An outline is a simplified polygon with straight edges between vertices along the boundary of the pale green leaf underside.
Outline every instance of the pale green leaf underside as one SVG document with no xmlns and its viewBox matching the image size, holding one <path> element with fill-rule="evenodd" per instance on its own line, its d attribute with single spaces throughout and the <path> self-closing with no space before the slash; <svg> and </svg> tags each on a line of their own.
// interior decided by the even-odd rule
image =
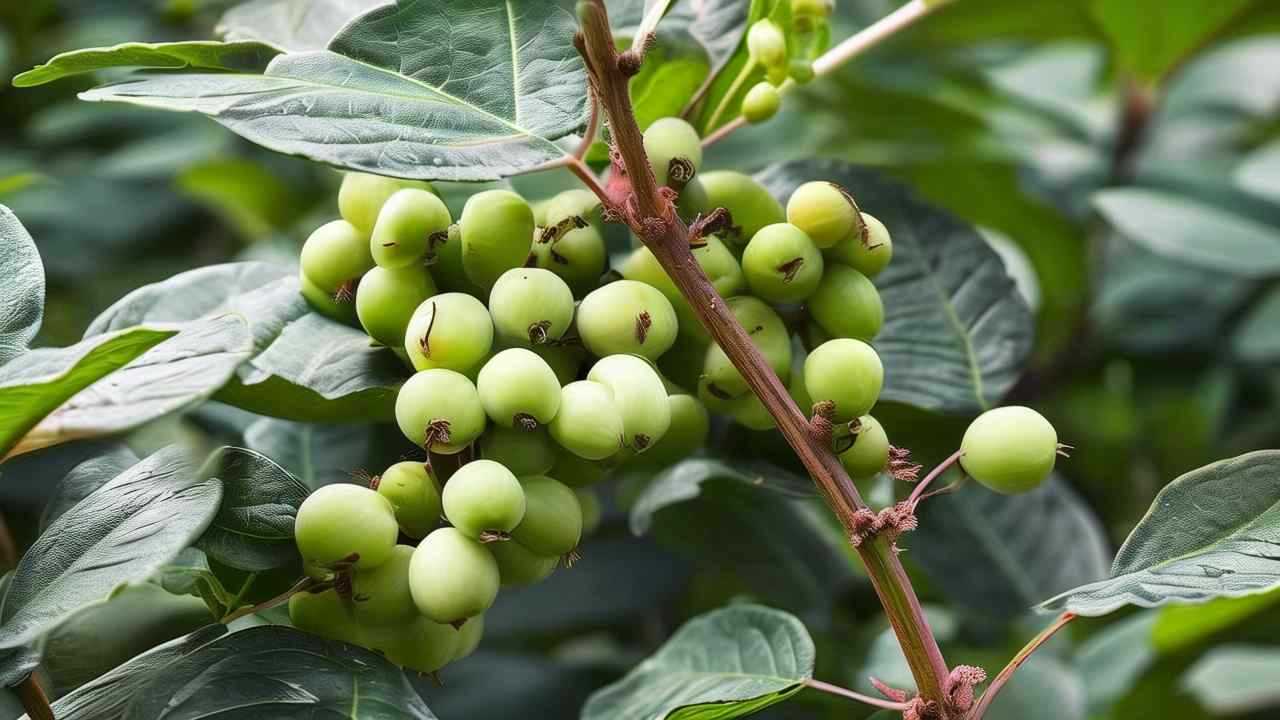
<svg viewBox="0 0 1280 720">
<path fill-rule="evenodd" d="M 708 613 L 687 623 L 657 652 L 620 681 L 594 694 L 583 710 L 582 720 L 719 720 L 742 717 L 783 700 L 800 690 L 812 676 L 815 652 L 812 640 L 799 620 L 786 613 L 755 605 L 738 605 Z"/>
<path fill-rule="evenodd" d="M 31 87 L 55 81 L 67 77 L 109 68 L 195 69 L 241 71 L 261 71 L 278 51 L 259 42 L 184 41 L 169 43 L 151 43 L 131 42 L 108 47 L 75 50 L 57 55 L 44 64 L 22 73 L 13 79 L 15 87 Z"/>
<path fill-rule="evenodd" d="M 381 5 L 388 4 L 394 0 L 248 0 L 229 9 L 218 23 L 216 31 L 229 40 L 256 40 L 288 52 L 297 52 L 324 49 L 328 43 L 346 24 L 359 15 Z"/>
<path fill-rule="evenodd" d="M 1203 706 L 1216 715 L 1239 715 L 1280 706 L 1280 650 L 1268 646 L 1230 645 L 1213 649 L 1193 665 L 1183 678 L 1183 685 Z"/>
<path fill-rule="evenodd" d="M 1280 142 L 1273 142 L 1247 157 L 1237 170 L 1235 176 L 1236 183 L 1245 190 L 1261 197 L 1280 202 Z"/>
<path fill-rule="evenodd" d="M 1147 516 L 1139 523 L 1119 551 L 1109 579 L 1071 590 L 1042 604 L 1041 609 L 1093 616 L 1104 615 L 1126 605 L 1152 607 L 1174 602 L 1202 602 L 1217 597 L 1238 597 L 1280 587 L 1280 451 L 1268 449 L 1221 461 L 1183 475 L 1160 492 Z"/>
<path fill-rule="evenodd" d="M 8 207 L 0 204 L 0 264 L 5 270 L 3 292 L 0 296 L 0 364 L 24 352 L 39 330 L 43 319 L 45 295 L 45 279 L 43 263 L 33 240 L 23 225 Z"/>
</svg>

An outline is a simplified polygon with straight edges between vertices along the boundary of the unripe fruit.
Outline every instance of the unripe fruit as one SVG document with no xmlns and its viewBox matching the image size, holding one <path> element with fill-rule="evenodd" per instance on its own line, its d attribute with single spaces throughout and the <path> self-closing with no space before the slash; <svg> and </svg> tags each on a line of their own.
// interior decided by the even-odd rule
<svg viewBox="0 0 1280 720">
<path fill-rule="evenodd" d="M 812 81 L 816 75 L 812 62 L 805 59 L 794 59 L 790 62 L 789 69 L 790 78 L 798 84 L 806 84 Z"/>
<path fill-rule="evenodd" d="M 637 354 L 654 360 L 673 345 L 678 329 L 678 322 L 672 303 L 657 289 L 644 283 L 628 280 L 619 280 L 597 289 L 585 297 L 578 308 L 576 323 L 579 335 L 589 351 L 599 357 L 617 354 Z"/>
<path fill-rule="evenodd" d="M 295 540 L 302 558 L 315 564 L 329 567 L 355 558 L 354 566 L 361 570 L 377 567 L 390 558 L 398 536 L 398 528 L 392 506 L 387 500 L 369 488 L 341 483 L 321 487 L 307 497 L 298 509 L 294 526 Z"/>
<path fill-rule="evenodd" d="M 691 223 L 700 214 L 707 214 L 711 209 L 707 193 L 699 176 L 695 176 L 679 193 L 677 204 L 677 210 L 680 217 L 687 223 Z"/>
<path fill-rule="evenodd" d="M 840 461 L 853 479 L 861 479 L 875 476 L 883 470 L 888 462 L 890 445 L 887 435 L 882 425 L 872 415 L 864 415 L 855 421 L 854 438 L 852 446 L 840 454 Z"/>
<path fill-rule="evenodd" d="M 547 473 L 556 464 L 557 452 L 545 428 L 539 428 L 531 432 L 497 426 L 491 428 L 483 434 L 479 442 L 480 457 L 497 462 L 505 466 L 515 475 L 521 476 Z"/>
<path fill-rule="evenodd" d="M 814 292 L 823 278 L 824 263 L 822 255 L 808 235 L 798 228 L 787 223 L 779 223 L 764 227 L 751 239 L 743 253 L 742 265 L 747 284 L 755 295 L 774 303 L 793 303 L 802 301 Z"/>
<path fill-rule="evenodd" d="M 542 224 L 546 226 L 556 225 L 567 218 L 578 217 L 590 224 L 598 226 L 601 221 L 601 203 L 598 197 L 591 191 L 580 188 L 576 188 L 559 193 L 550 200 L 546 208 L 546 214 Z"/>
<path fill-rule="evenodd" d="M 582 515 L 583 535 L 591 535 L 598 529 L 603 518 L 603 509 L 597 492 L 589 488 L 575 488 L 574 493 L 578 500 Z"/>
<path fill-rule="evenodd" d="M 750 240 L 758 230 L 768 225 L 785 221 L 785 212 L 782 206 L 765 187 L 748 175 L 732 171 L 710 171 L 700 175 L 701 183 L 706 192 L 708 208 L 725 208 L 731 214 L 733 223 L 737 230 L 725 239 L 732 245 L 742 246 Z"/>
<path fill-rule="evenodd" d="M 559 409 L 561 386 L 553 370 L 543 359 L 531 351 L 523 348 L 513 348 L 499 352 L 481 367 L 477 380 L 477 388 L 486 413 L 497 425 L 529 431 L 550 422 Z"/>
<path fill-rule="evenodd" d="M 446 234 L 433 237 L 424 260 L 438 288 L 444 292 L 457 292 L 485 298 L 486 293 L 467 277 L 462 264 L 462 252 L 461 229 L 457 223 L 449 227 Z"/>
<path fill-rule="evenodd" d="M 603 480 L 607 472 L 606 465 L 598 461 L 585 459 L 569 451 L 562 451 L 557 454 L 557 459 L 550 472 L 544 473 L 572 487 L 585 487 L 593 485 Z"/>
<path fill-rule="evenodd" d="M 421 370 L 443 368 L 463 373 L 476 368 L 490 352 L 493 341 L 493 323 L 487 308 L 480 300 L 464 293 L 443 293 L 426 299 L 414 312 L 406 329 L 404 347 L 415 369 Z"/>
<path fill-rule="evenodd" d="M 472 196 L 467 200 L 461 219 L 462 261 L 467 277 L 478 286 L 488 289 L 506 271 L 524 264 L 530 252 L 534 227 L 533 214 L 527 202 L 514 192 L 503 190 L 488 190 Z"/>
<path fill-rule="evenodd" d="M 506 272 L 496 281 L 489 295 L 489 308 L 498 337 L 511 345 L 525 346 L 541 344 L 560 339 L 570 327 L 574 312 L 574 300 L 572 290 L 564 280 L 549 270 L 536 268 L 516 268 Z"/>
<path fill-rule="evenodd" d="M 702 152 L 701 141 L 695 128 L 687 122 L 677 117 L 666 117 L 653 122 L 644 132 L 643 145 L 658 185 L 671 185 L 675 187 L 682 187 L 693 178 L 702 165 Z M 673 159 L 677 161 L 676 166 L 679 174 L 671 177 L 669 173 Z"/>
<path fill-rule="evenodd" d="M 750 57 L 766 68 L 785 67 L 788 61 L 787 44 L 786 37 L 781 28 L 771 20 L 763 19 L 752 24 L 748 31 L 747 38 L 747 46 Z"/>
<path fill-rule="evenodd" d="M 858 209 L 851 197 L 841 188 L 833 183 L 818 181 L 803 183 L 792 194 L 786 208 L 788 222 L 804 231 L 819 248 L 831 248 L 856 231 L 860 232 L 862 224 Z"/>
<path fill-rule="evenodd" d="M 426 254 L 433 236 L 442 235 L 446 237 L 452 219 L 446 205 L 435 194 L 419 189 L 405 189 L 397 192 L 388 199 L 379 215 L 370 239 L 371 256 L 380 267 L 397 268 L 420 263 Z"/>
<path fill-rule="evenodd" d="M 569 553 L 577 547 L 581 539 L 582 527 L 582 512 L 577 498 L 572 489 L 557 480 L 544 476 L 521 477 L 528 505 L 524 518 L 511 534 L 512 539 L 532 552 L 546 556 L 559 556 Z"/>
<path fill-rule="evenodd" d="M 491 543 L 486 546 L 493 555 L 498 566 L 502 586 L 525 586 L 537 583 L 551 575 L 559 563 L 559 555 L 544 556 L 533 552 L 513 540 Z"/>
<path fill-rule="evenodd" d="M 582 365 L 586 358 L 588 352 L 578 343 L 534 346 L 531 350 L 549 364 L 555 373 L 559 383 L 563 386 L 577 379 Z"/>
<path fill-rule="evenodd" d="M 845 422 L 868 413 L 877 400 L 883 385 L 883 366 L 878 355 L 873 348 L 860 340 L 842 338 L 829 341 L 814 349 L 805 361 L 804 372 L 805 387 L 815 403 L 830 402 L 834 404 L 834 422 Z"/>
<path fill-rule="evenodd" d="M 755 124 L 763 122 L 775 116 L 781 107 L 781 96 L 776 87 L 768 82 L 760 82 L 753 86 L 744 97 L 742 105 L 742 114 L 749 123 Z"/>
<path fill-rule="evenodd" d="M 688 301 L 684 297 L 647 247 L 640 247 L 633 251 L 616 269 L 625 279 L 639 281 L 657 288 L 671 303 L 676 312 L 680 337 L 689 336 L 706 342 L 711 338 L 702 326 Z M 719 237 L 709 235 L 704 246 L 692 250 L 693 255 L 712 284 L 722 296 L 727 297 L 740 293 L 745 288 L 745 279 L 738 261 Z"/>
<path fill-rule="evenodd" d="M 432 190 L 430 184 L 425 182 L 398 179 L 363 173 L 345 173 L 338 195 L 339 210 L 343 219 L 360 229 L 366 236 L 372 232 L 383 206 L 394 193 L 406 188 L 415 188 L 428 191 Z"/>
<path fill-rule="evenodd" d="M 1054 468 L 1059 445 L 1056 431 L 1047 419 L 1033 409 L 1020 406 L 1006 406 L 985 412 L 971 423 L 962 440 L 960 464 L 966 473 L 988 488 L 1004 494 L 1015 494 L 1033 489 L 1046 479 Z"/>
<path fill-rule="evenodd" d="M 642 453 L 665 436 L 671 423 L 670 409 L 665 388 L 661 378 L 648 361 L 633 355 L 612 355 L 599 360 L 588 373 L 587 379 L 605 385 L 612 393 L 615 404 L 622 416 L 624 444 L 635 452 Z"/>
<path fill-rule="evenodd" d="M 621 448 L 624 429 L 622 416 L 608 387 L 592 381 L 577 381 L 562 387 L 560 410 L 549 426 L 550 434 L 561 446 L 578 456 L 590 460 L 599 460 L 612 456 Z"/>
<path fill-rule="evenodd" d="M 345 300 L 341 301 L 335 298 L 335 294 L 322 290 L 303 274 L 299 272 L 300 289 L 302 295 L 312 309 L 327 317 L 343 323 L 354 324 L 357 320 L 356 307 L 344 293 L 340 293 Z"/>
<path fill-rule="evenodd" d="M 875 277 L 890 263 L 893 253 L 892 240 L 886 227 L 875 217 L 867 213 L 861 213 L 865 224 L 866 234 L 865 239 L 861 232 L 854 232 L 830 250 L 832 259 L 850 266 L 869 277 Z"/>
<path fill-rule="evenodd" d="M 508 469 L 497 462 L 481 459 L 465 464 L 449 478 L 442 494 L 445 515 L 460 532 L 473 539 L 488 539 L 487 535 L 507 534 L 519 524 L 525 514 L 526 499 L 520 483 Z"/>
<path fill-rule="evenodd" d="M 458 631 L 458 637 L 457 648 L 452 659 L 452 663 L 472 655 L 478 647 L 482 639 L 484 630 L 484 615 L 469 618 Z"/>
<path fill-rule="evenodd" d="M 671 424 L 666 434 L 643 457 L 643 461 L 654 466 L 664 466 L 673 464 L 684 459 L 699 449 L 703 447 L 709 434 L 710 424 L 709 414 L 704 404 L 695 397 L 687 394 L 674 394 L 667 397 L 671 418 Z M 565 478 L 553 471 L 552 476 L 566 482 Z"/>
<path fill-rule="evenodd" d="M 474 384 L 462 374 L 447 369 L 433 369 L 416 373 L 405 382 L 397 396 L 395 411 L 397 423 L 404 434 L 414 444 L 442 454 L 453 454 L 461 451 L 483 432 L 486 420 L 485 412 Z"/>
<path fill-rule="evenodd" d="M 808 300 L 807 307 L 812 317 L 824 331 L 833 337 L 872 340 L 882 327 L 884 320 L 884 306 L 878 291 L 868 278 L 852 268 L 834 263 L 829 265 L 818 288 Z"/>
<path fill-rule="evenodd" d="M 759 299 L 751 296 L 742 296 L 727 300 L 729 308 L 751 337 L 753 342 L 762 353 L 770 366 L 779 377 L 787 377 L 790 370 L 792 351 L 790 336 L 784 323 L 775 311 Z M 713 343 L 708 347 L 703 367 L 703 381 L 711 395 L 723 400 L 739 397 L 749 391 L 749 386 L 718 344 Z"/>
<path fill-rule="evenodd" d="M 757 431 L 764 431 L 773 429 L 775 425 L 773 418 L 759 398 L 751 392 L 730 402 L 730 415 L 735 422 L 749 429 Z"/>
<path fill-rule="evenodd" d="M 368 236 L 349 223 L 341 220 L 336 220 L 321 226 L 308 237 L 301 251 L 300 260 L 300 272 L 318 289 L 333 299 L 344 291 L 354 297 L 355 284 L 373 265 L 368 245 Z"/>
<path fill-rule="evenodd" d="M 337 594 L 332 588 L 319 593 L 299 592 L 290 597 L 288 607 L 290 622 L 295 628 L 327 639 L 354 644 L 362 644 L 364 640 L 363 628 L 354 618 L 353 611 Z"/>
<path fill-rule="evenodd" d="M 409 589 L 409 566 L 415 548 L 408 545 L 396 545 L 389 560 L 375 568 L 356 572 L 352 579 L 352 595 L 355 619 L 363 625 L 377 625 L 407 622 L 417 614 Z"/>
<path fill-rule="evenodd" d="M 383 653 L 390 661 L 407 669 L 422 673 L 434 673 L 456 658 L 460 643 L 460 632 L 449 625 L 435 622 L 423 617 L 417 617 L 405 623 L 373 627 L 365 631 L 371 648 Z"/>
<path fill-rule="evenodd" d="M 393 464 L 384 471 L 378 479 L 376 491 L 391 503 L 400 531 L 414 539 L 420 539 L 438 526 L 442 508 L 440 493 L 437 483 L 426 464 L 421 462 L 406 461 Z"/>
<path fill-rule="evenodd" d="M 392 269 L 377 267 L 370 270 L 360 281 L 356 296 L 356 312 L 361 324 L 368 335 L 378 342 L 392 348 L 403 347 L 407 327 L 416 309 L 428 298 L 437 292 L 429 273 L 420 266 L 415 264 L 404 268 Z"/>
<path fill-rule="evenodd" d="M 540 242 L 541 232 L 536 233 L 531 253 L 536 267 L 553 272 L 568 284 L 576 296 L 582 296 L 598 286 L 606 265 L 607 253 L 605 242 L 600 230 L 593 225 L 582 228 L 571 230 L 552 242 Z"/>
<path fill-rule="evenodd" d="M 455 528 L 440 528 L 428 535 L 415 550 L 410 567 L 410 589 L 418 610 L 430 620 L 440 623 L 453 623 L 482 614 L 491 606 L 496 598 L 500 582 L 498 567 L 493 556 L 484 545 L 467 537 Z"/>
<path fill-rule="evenodd" d="M 834 0 L 791 0 L 791 12 L 794 17 L 825 18 L 830 16 L 834 8 Z"/>
</svg>

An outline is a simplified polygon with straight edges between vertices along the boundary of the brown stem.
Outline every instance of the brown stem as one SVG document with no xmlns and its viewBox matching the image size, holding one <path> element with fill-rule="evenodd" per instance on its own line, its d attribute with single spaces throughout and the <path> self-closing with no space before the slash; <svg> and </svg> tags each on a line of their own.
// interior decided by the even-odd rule
<svg viewBox="0 0 1280 720">
<path fill-rule="evenodd" d="M 958 462 L 963 452 L 962 450 L 957 450 L 932 470 L 914 488 L 907 501 L 908 505 L 914 508 L 919 501 L 930 484 L 938 477 Z"/>
<path fill-rule="evenodd" d="M 618 69 L 616 49 L 603 0 L 591 0 L 578 6 L 583 33 L 578 40 L 592 75 L 593 85 L 610 126 L 612 138 L 630 183 L 631 194 L 622 213 L 634 233 L 642 239 L 692 307 L 701 322 L 761 400 L 850 536 L 856 529 L 855 513 L 866 507 L 855 486 L 829 446 L 811 434 L 808 420 L 691 254 L 689 230 L 678 217 L 670 201 L 660 193 L 643 148 L 643 140 L 632 110 L 626 76 Z M 908 577 L 892 545 L 882 537 L 857 547 L 897 635 L 922 697 L 944 708 L 943 684 L 949 672 Z M 596 191 L 604 203 L 614 202 L 607 194 Z"/>
<path fill-rule="evenodd" d="M 34 675 L 29 675 L 13 688 L 30 720 L 55 720 L 55 716 L 52 710 L 47 696 Z"/>
<path fill-rule="evenodd" d="M 842 687 L 830 684 L 814 679 L 807 679 L 804 684 L 813 689 L 850 699 L 879 708 L 900 711 L 905 711 L 910 707 L 908 703 L 883 699 L 865 695 Z"/>
<path fill-rule="evenodd" d="M 16 545 L 2 513 L 0 513 L 0 572 L 16 567 L 19 559 Z"/>
<path fill-rule="evenodd" d="M 582 140 L 578 147 L 574 153 L 574 157 L 581 161 L 585 159 L 595 141 L 599 126 L 599 105 L 593 94 L 589 93 L 590 113 L 589 120 L 583 135 Z"/>
<path fill-rule="evenodd" d="M 997 676 L 991 683 L 980 699 L 963 719 L 966 720 L 980 720 L 1005 684 L 1011 679 L 1015 671 L 1042 645 L 1063 627 L 1076 618 L 1076 614 L 1065 612 L 1029 642 L 1009 663 Z"/>
</svg>

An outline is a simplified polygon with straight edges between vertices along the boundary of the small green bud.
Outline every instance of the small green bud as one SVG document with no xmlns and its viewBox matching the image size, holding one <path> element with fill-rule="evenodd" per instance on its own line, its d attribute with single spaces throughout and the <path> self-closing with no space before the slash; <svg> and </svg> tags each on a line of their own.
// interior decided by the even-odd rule
<svg viewBox="0 0 1280 720">
<path fill-rule="evenodd" d="M 747 40 L 748 49 L 751 57 L 766 68 L 786 67 L 787 61 L 787 44 L 786 37 L 781 28 L 771 20 L 766 19 L 755 22 L 748 31 Z"/>
<path fill-rule="evenodd" d="M 751 88 L 743 100 L 742 113 L 749 123 L 755 124 L 763 122 L 774 116 L 779 110 L 781 103 L 781 96 L 777 89 L 768 82 L 760 82 Z"/>
<path fill-rule="evenodd" d="M 812 81 L 815 76 L 815 72 L 810 61 L 802 59 L 791 60 L 789 70 L 790 76 L 797 84 L 805 84 Z"/>
</svg>

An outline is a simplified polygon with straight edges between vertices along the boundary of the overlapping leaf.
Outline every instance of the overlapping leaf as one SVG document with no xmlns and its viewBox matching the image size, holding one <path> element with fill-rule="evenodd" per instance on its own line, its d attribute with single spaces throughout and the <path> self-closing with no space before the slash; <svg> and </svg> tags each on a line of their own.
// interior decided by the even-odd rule
<svg viewBox="0 0 1280 720">
<path fill-rule="evenodd" d="M 300 52 L 324 49 L 328 43 L 346 24 L 359 15 L 394 0 L 250 0 L 228 10 L 218 24 L 216 31 L 230 40 L 253 40 L 262 42 L 287 52 Z"/>
<path fill-rule="evenodd" d="M 121 67 L 242 71 L 262 71 L 277 51 L 258 42 L 185 41 L 168 43 L 126 43 L 109 47 L 69 51 L 56 56 L 46 63 L 15 77 L 12 83 L 18 87 L 32 87 L 72 76 L 109 68 Z"/>
<path fill-rule="evenodd" d="M 263 571 L 283 566 L 298 558 L 293 539 L 293 527 L 298 508 L 308 494 L 308 487 L 267 457 L 248 449 L 227 447 L 215 452 L 205 464 L 204 473 L 221 481 L 224 489 L 221 506 L 211 525 L 199 541 L 199 546 L 210 557 L 229 566 L 246 571 Z"/>
<path fill-rule="evenodd" d="M 25 350 L 39 329 L 43 318 L 45 287 L 44 269 L 39 254 L 31 237 L 10 209 L 0 204 L 0 263 L 5 268 L 4 291 L 0 296 L 0 363 L 5 363 Z"/>
</svg>

